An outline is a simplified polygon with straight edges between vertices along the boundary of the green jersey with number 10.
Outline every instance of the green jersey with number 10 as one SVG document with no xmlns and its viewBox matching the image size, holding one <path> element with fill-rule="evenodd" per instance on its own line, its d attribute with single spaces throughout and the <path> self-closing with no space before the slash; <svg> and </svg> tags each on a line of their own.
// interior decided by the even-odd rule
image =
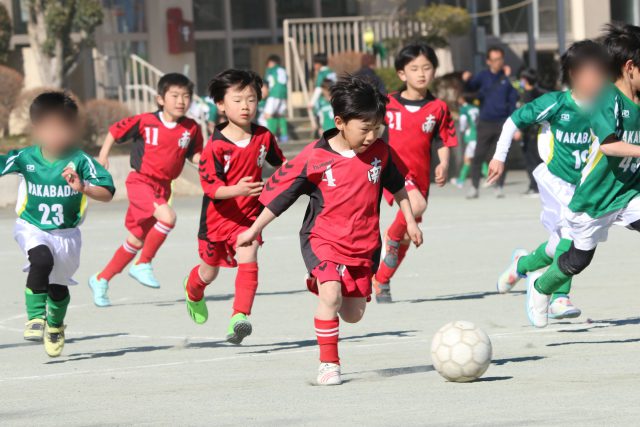
<svg viewBox="0 0 640 427">
<path fill-rule="evenodd" d="M 51 162 L 44 158 L 39 146 L 31 146 L 26 148 L 12 151 L 5 155 L 0 155 L 0 176 L 13 173 L 21 175 L 21 179 L 16 210 L 19 217 L 40 229 L 45 231 L 70 228 L 76 227 L 82 221 L 87 203 L 86 196 L 72 189 L 62 175 L 63 170 L 68 166 L 74 169 L 86 185 L 92 185 L 104 187 L 113 193 L 115 189 L 111 175 L 99 164 L 92 158 L 81 150 L 75 150 L 63 158 Z"/>
<path fill-rule="evenodd" d="M 567 182 L 575 185 L 579 183 L 582 169 L 586 163 L 592 140 L 591 136 L 589 116 L 575 101 L 571 95 L 570 91 L 558 91 L 547 93 L 526 104 L 514 112 L 510 118 L 520 130 L 534 124 L 542 124 L 538 136 L 538 149 L 541 157 L 552 174 Z"/>
<path fill-rule="evenodd" d="M 594 141 L 589 156 L 588 162 L 583 171 L 581 181 L 569 206 L 573 212 L 584 212 L 595 218 L 600 217 L 608 213 L 626 207 L 630 200 L 637 196 L 640 192 L 640 158 L 607 156 L 599 149 L 601 142 L 612 138 L 635 145 L 640 145 L 640 107 L 627 97 L 615 87 L 615 85 L 610 84 L 605 89 L 601 98 L 591 117 L 591 127 Z"/>
</svg>

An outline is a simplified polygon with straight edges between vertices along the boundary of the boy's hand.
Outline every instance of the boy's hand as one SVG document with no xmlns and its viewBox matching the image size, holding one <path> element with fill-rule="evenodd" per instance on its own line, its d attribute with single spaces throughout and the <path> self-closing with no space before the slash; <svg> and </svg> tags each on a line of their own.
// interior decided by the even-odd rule
<svg viewBox="0 0 640 427">
<path fill-rule="evenodd" d="M 104 156 L 99 156 L 97 159 L 98 163 L 106 169 L 108 170 L 109 168 L 109 162 L 108 157 Z"/>
<path fill-rule="evenodd" d="M 487 184 L 492 184 L 496 182 L 504 172 L 505 167 L 504 162 L 494 159 L 490 161 L 489 166 L 487 180 Z"/>
<path fill-rule="evenodd" d="M 246 247 L 251 246 L 253 242 L 257 239 L 259 233 L 251 228 L 249 228 L 243 232 L 238 235 L 237 240 L 237 247 Z"/>
<path fill-rule="evenodd" d="M 75 191 L 82 193 L 84 192 L 84 187 L 85 187 L 84 183 L 80 178 L 76 171 L 70 167 L 65 167 L 62 173 L 62 175 L 67 182 L 70 187 Z"/>
<path fill-rule="evenodd" d="M 461 79 L 462 77 L 463 82 L 465 82 L 469 81 L 472 77 L 472 73 L 469 71 L 464 71 L 462 74 Z"/>
<path fill-rule="evenodd" d="M 416 247 L 419 247 L 423 242 L 423 236 L 422 232 L 415 221 L 413 221 L 409 224 L 407 224 L 407 233 L 412 241 Z"/>
<path fill-rule="evenodd" d="M 441 163 L 436 166 L 435 173 L 435 181 L 438 186 L 442 187 L 446 184 L 448 175 L 448 165 L 446 165 Z"/>
<path fill-rule="evenodd" d="M 252 177 L 248 176 L 240 179 L 240 180 L 235 186 L 237 190 L 237 196 L 244 196 L 255 197 L 259 196 L 262 190 L 264 184 L 262 181 L 258 181 L 252 182 Z"/>
</svg>

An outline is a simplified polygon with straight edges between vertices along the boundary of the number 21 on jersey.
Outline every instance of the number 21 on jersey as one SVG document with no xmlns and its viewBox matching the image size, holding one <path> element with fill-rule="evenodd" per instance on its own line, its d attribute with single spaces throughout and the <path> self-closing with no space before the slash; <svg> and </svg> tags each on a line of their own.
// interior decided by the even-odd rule
<svg viewBox="0 0 640 427">
<path fill-rule="evenodd" d="M 387 115 L 388 125 L 390 129 L 395 129 L 393 130 L 401 131 L 402 129 L 402 117 L 401 112 L 397 111 L 387 111 Z"/>
</svg>

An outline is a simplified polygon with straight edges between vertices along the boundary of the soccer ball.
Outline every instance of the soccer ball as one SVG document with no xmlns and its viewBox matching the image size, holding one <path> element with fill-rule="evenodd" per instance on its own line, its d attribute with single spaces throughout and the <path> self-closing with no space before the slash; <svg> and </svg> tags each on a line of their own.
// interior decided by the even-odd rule
<svg viewBox="0 0 640 427">
<path fill-rule="evenodd" d="M 432 362 L 438 373 L 446 379 L 453 382 L 466 382 L 475 380 L 482 376 L 489 367 L 492 356 L 492 347 L 491 342 L 487 334 L 472 323 L 467 321 L 456 321 L 444 325 L 435 335 L 432 341 L 431 350 Z"/>
</svg>

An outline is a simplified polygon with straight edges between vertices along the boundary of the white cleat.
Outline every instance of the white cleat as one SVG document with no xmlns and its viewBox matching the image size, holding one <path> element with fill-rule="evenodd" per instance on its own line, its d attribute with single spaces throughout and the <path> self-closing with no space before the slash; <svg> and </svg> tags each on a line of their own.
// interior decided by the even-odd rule
<svg viewBox="0 0 640 427">
<path fill-rule="evenodd" d="M 550 295 L 546 295 L 541 293 L 536 290 L 534 285 L 536 280 L 543 274 L 539 272 L 534 272 L 528 276 L 527 283 L 526 306 L 527 315 L 531 324 L 538 328 L 545 328 L 548 324 L 548 312 L 550 300 Z"/>
<path fill-rule="evenodd" d="M 528 252 L 524 249 L 516 249 L 513 253 L 511 258 L 511 262 L 507 269 L 499 276 L 497 283 L 497 291 L 502 294 L 510 292 L 520 279 L 526 277 L 518 274 L 517 269 L 518 262 L 521 257 L 528 255 Z"/>
<path fill-rule="evenodd" d="M 332 363 L 321 363 L 318 370 L 317 383 L 319 385 L 339 385 L 342 383 L 341 376 L 341 370 L 340 365 Z"/>
<path fill-rule="evenodd" d="M 566 296 L 558 297 L 553 300 L 549 306 L 549 317 L 553 319 L 578 318 L 581 314 L 581 310 L 573 305 L 568 295 Z"/>
</svg>

